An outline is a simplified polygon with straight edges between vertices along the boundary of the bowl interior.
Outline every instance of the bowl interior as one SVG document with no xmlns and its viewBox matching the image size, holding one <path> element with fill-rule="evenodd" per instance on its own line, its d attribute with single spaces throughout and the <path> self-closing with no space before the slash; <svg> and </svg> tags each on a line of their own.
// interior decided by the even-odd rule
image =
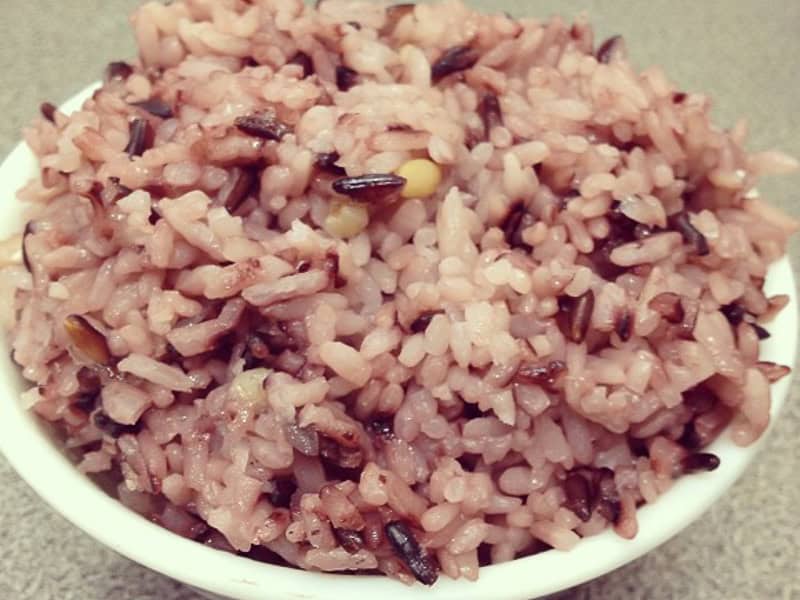
<svg viewBox="0 0 800 600">
<path fill-rule="evenodd" d="M 738 448 L 724 435 L 709 448 L 721 458 L 721 466 L 714 472 L 682 478 L 656 502 L 638 510 L 639 532 L 634 540 L 623 540 L 610 531 L 582 540 L 574 550 L 565 553 L 553 550 L 507 563 L 483 568 L 478 583 L 442 579 L 431 589 L 406 586 L 384 577 L 311 573 L 261 563 L 221 552 L 182 538 L 144 519 L 101 491 L 69 462 L 46 430 L 19 402 L 19 396 L 27 387 L 9 356 L 8 343 L 2 338 L 0 348 L 0 448 L 14 468 L 42 498 L 65 517 L 99 541 L 138 563 L 205 591 L 242 600 L 262 600 L 266 598 L 317 599 L 359 594 L 371 599 L 384 593 L 398 599 L 463 600 L 487 598 L 530 599 L 571 587 L 604 574 L 639 557 L 679 532 L 709 508 L 738 478 L 763 443 L 764 437 L 748 448 Z M 791 302 L 767 328 L 773 336 L 762 344 L 762 359 L 794 366 L 797 344 L 797 298 L 793 273 L 788 259 L 783 258 L 771 267 L 765 286 L 767 294 L 788 294 Z M 0 167 L 0 188 L 3 192 L 3 202 L 0 206 L 0 239 L 22 230 L 21 205 L 13 193 L 38 171 L 34 155 L 21 143 Z M 791 386 L 787 377 L 772 386 L 772 419 L 776 418 Z M 92 84 L 63 106 L 65 112 L 77 110 L 98 84 Z"/>
</svg>

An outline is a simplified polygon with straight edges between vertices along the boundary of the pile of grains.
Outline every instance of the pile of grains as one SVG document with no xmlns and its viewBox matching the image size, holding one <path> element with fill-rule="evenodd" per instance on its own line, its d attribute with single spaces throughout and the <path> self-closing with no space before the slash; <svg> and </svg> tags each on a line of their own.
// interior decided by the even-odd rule
<svg viewBox="0 0 800 600">
<path fill-rule="evenodd" d="M 710 124 L 708 98 L 676 90 L 658 67 L 635 73 L 617 36 L 597 46 L 589 23 L 478 14 L 455 0 L 415 6 L 324 0 L 314 9 L 297 0 L 180 0 L 142 5 L 132 19 L 141 54 L 136 62 L 110 64 L 102 88 L 71 116 L 48 104 L 25 138 L 39 159 L 40 175 L 19 193 L 28 204 L 25 233 L 7 242 L 0 284 L 2 318 L 24 376 L 36 384 L 23 398 L 38 416 L 57 425 L 82 471 L 112 482 L 120 501 L 182 536 L 257 559 L 311 570 L 373 572 L 432 585 L 439 575 L 477 579 L 479 567 L 554 548 L 564 550 L 610 527 L 627 539 L 637 534 L 636 506 L 657 500 L 681 474 L 715 469 L 720 459 L 702 450 L 724 430 L 739 445 L 751 444 L 769 425 L 770 385 L 790 369 L 758 360 L 763 327 L 789 300 L 762 292 L 769 264 L 781 256 L 798 222 L 763 203 L 754 188 L 757 176 L 793 171 L 799 163 L 778 152 L 747 153 L 744 123 L 724 132 Z"/>
</svg>

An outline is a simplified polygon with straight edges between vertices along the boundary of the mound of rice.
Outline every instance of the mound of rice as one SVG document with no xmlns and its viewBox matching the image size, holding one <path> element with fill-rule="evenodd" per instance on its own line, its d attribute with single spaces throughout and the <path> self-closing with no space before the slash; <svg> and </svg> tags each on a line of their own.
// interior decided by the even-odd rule
<svg viewBox="0 0 800 600">
<path fill-rule="evenodd" d="M 97 474 L 130 507 L 185 537 L 254 558 L 311 570 L 373 572 L 432 585 L 439 574 L 476 579 L 479 567 L 554 548 L 564 550 L 610 526 L 627 539 L 637 534 L 636 506 L 656 500 L 682 474 L 715 469 L 720 460 L 702 449 L 726 429 L 737 444 L 748 445 L 768 427 L 771 384 L 790 369 L 758 360 L 763 327 L 789 300 L 761 291 L 769 264 L 781 256 L 798 222 L 763 203 L 754 187 L 757 176 L 797 169 L 798 162 L 778 152 L 747 153 L 743 123 L 726 132 L 711 125 L 707 97 L 676 90 L 657 66 L 637 74 L 627 62 L 621 37 L 596 46 L 589 23 L 477 14 L 456 0 L 413 6 L 325 0 L 314 9 L 297 0 L 181 0 L 143 5 L 132 18 L 140 59 L 109 64 L 104 84 L 79 111 L 67 116 L 48 103 L 25 136 L 40 162 L 42 175 L 19 192 L 29 205 L 25 232 L 5 244 L 0 288 L 2 317 L 24 376 L 36 384 L 24 397 L 35 413 L 58 426 L 84 473 Z"/>
</svg>

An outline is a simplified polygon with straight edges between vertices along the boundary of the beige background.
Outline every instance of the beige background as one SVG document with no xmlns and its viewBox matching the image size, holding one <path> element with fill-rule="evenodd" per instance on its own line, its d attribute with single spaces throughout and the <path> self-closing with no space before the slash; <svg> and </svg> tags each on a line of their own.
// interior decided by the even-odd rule
<svg viewBox="0 0 800 600">
<path fill-rule="evenodd" d="M 716 99 L 717 123 L 729 127 L 740 114 L 751 120 L 751 148 L 779 147 L 800 157 L 800 0 L 590 0 L 578 1 L 510 0 L 474 2 L 520 14 L 548 15 L 556 10 L 568 16 L 585 9 L 591 13 L 601 36 L 623 32 L 635 61 L 642 66 L 658 62 L 686 89 L 709 91 Z M 795 381 L 792 398 L 759 458 L 730 493 L 697 523 L 658 550 L 612 574 L 559 596 L 559 600 L 612 599 L 713 599 L 800 598 L 800 519 L 797 508 L 800 503 L 800 391 Z M 107 61 L 131 56 L 134 48 L 127 27 L 127 13 L 138 3 L 134 0 L 1 0 L 0 35 L 0 154 L 6 155 L 18 138 L 18 130 L 34 115 L 41 100 L 60 102 L 98 76 Z M 51 511 L 18 478 L 0 456 L 0 599 L 51 600 L 187 600 L 197 598 L 196 594 L 105 549 Z M 761 185 L 773 201 L 799 216 L 797 200 L 800 175 Z M 798 244 L 793 245 L 794 262 L 799 265 Z"/>
</svg>

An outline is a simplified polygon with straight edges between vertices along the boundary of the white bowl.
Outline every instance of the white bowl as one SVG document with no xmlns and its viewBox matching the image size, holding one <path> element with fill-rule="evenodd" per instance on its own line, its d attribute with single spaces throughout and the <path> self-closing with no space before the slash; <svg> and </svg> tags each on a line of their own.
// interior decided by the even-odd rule
<svg viewBox="0 0 800 600">
<path fill-rule="evenodd" d="M 132 560 L 203 591 L 240 600 L 297 599 L 309 600 L 347 597 L 442 600 L 473 600 L 495 598 L 526 600 L 566 589 L 604 574 L 638 558 L 687 527 L 734 484 L 761 447 L 765 436 L 748 448 L 738 448 L 724 436 L 708 448 L 722 459 L 716 471 L 682 478 L 655 503 L 638 511 L 639 531 L 634 540 L 625 540 L 610 531 L 582 541 L 570 552 L 549 551 L 511 562 L 482 568 L 478 582 L 453 581 L 443 577 L 430 589 L 417 585 L 408 587 L 386 577 L 322 574 L 269 565 L 216 550 L 177 536 L 141 517 L 101 491 L 92 481 L 77 471 L 33 415 L 22 407 L 18 396 L 27 388 L 10 358 L 5 340 L 0 343 L 0 448 L 14 468 L 49 505 L 94 538 Z M 797 302 L 794 278 L 788 259 L 784 258 L 771 267 L 765 286 L 768 294 L 788 294 L 791 302 L 767 328 L 773 336 L 761 344 L 763 359 L 794 366 L 797 346 Z M 36 160 L 25 144 L 19 144 L 0 168 L 0 188 L 5 194 L 0 210 L 0 239 L 22 230 L 21 206 L 12 194 L 37 172 Z M 788 376 L 772 386 L 772 419 L 776 418 L 791 386 Z M 63 105 L 64 112 L 76 110 L 97 86 L 92 85 Z"/>
</svg>

